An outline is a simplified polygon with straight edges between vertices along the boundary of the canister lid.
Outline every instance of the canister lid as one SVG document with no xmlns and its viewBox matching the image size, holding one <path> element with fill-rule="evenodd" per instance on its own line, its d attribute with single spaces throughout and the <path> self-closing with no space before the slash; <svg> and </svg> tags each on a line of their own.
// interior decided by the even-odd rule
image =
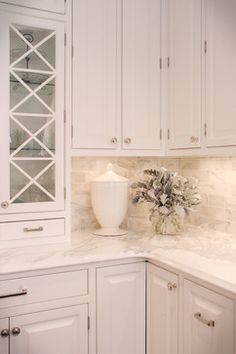
<svg viewBox="0 0 236 354">
<path fill-rule="evenodd" d="M 92 181 L 95 182 L 127 182 L 130 181 L 126 178 L 117 174 L 112 170 L 113 168 L 112 162 L 107 165 L 107 172 L 97 177 Z"/>
</svg>

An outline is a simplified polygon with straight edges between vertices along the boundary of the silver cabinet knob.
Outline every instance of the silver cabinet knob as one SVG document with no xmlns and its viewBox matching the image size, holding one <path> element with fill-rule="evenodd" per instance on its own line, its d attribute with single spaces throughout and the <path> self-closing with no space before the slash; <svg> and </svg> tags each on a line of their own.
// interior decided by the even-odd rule
<svg viewBox="0 0 236 354">
<path fill-rule="evenodd" d="M 20 334 L 21 332 L 20 328 L 18 327 L 14 327 L 11 332 L 12 334 L 12 335 L 16 336 Z"/>
<path fill-rule="evenodd" d="M 6 338 L 4 337 L 8 337 L 10 333 L 9 329 L 5 329 L 1 330 L 1 337 Z"/>
<path fill-rule="evenodd" d="M 1 207 L 5 209 L 8 208 L 9 204 L 7 201 L 4 201 L 1 203 Z"/>
<path fill-rule="evenodd" d="M 168 283 L 167 284 L 167 288 L 170 292 L 171 291 L 177 288 L 177 284 L 175 283 L 170 282 Z"/>
<path fill-rule="evenodd" d="M 193 143 L 197 143 L 199 140 L 199 138 L 195 136 L 191 136 L 190 138 L 190 142 Z"/>
<path fill-rule="evenodd" d="M 110 139 L 110 142 L 113 144 L 117 144 L 117 139 L 118 138 L 114 137 Z"/>
<path fill-rule="evenodd" d="M 126 137 L 124 140 L 125 145 L 126 144 L 130 144 L 132 140 L 130 139 L 132 138 Z"/>
</svg>

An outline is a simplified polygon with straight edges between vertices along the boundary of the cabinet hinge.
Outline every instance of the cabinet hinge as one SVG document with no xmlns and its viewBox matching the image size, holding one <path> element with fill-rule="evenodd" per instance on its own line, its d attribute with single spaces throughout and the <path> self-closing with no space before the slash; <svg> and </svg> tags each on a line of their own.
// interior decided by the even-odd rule
<svg viewBox="0 0 236 354">
<path fill-rule="evenodd" d="M 170 129 L 168 129 L 167 132 L 167 139 L 170 140 Z"/>
<path fill-rule="evenodd" d="M 64 123 L 66 123 L 66 110 L 64 110 Z"/>
<path fill-rule="evenodd" d="M 162 70 L 162 58 L 159 59 L 160 70 Z"/>
<path fill-rule="evenodd" d="M 73 59 L 74 56 L 74 46 L 72 44 L 71 49 L 71 55 Z"/>
<path fill-rule="evenodd" d="M 206 40 L 204 42 L 204 53 L 207 53 L 208 48 L 208 44 Z"/>
<path fill-rule="evenodd" d="M 160 129 L 160 140 L 162 140 L 162 129 Z"/>
<path fill-rule="evenodd" d="M 88 330 L 90 330 L 90 316 L 88 316 Z"/>
<path fill-rule="evenodd" d="M 66 200 L 66 187 L 64 187 L 64 200 Z"/>
<path fill-rule="evenodd" d="M 205 122 L 204 127 L 204 135 L 207 136 L 207 124 Z"/>
<path fill-rule="evenodd" d="M 170 57 L 167 57 L 167 66 L 169 69 L 170 65 Z"/>
<path fill-rule="evenodd" d="M 73 139 L 74 132 L 73 125 L 71 125 L 71 136 Z"/>
<path fill-rule="evenodd" d="M 66 47 L 67 43 L 67 35 L 65 31 L 64 36 L 64 44 Z"/>
</svg>

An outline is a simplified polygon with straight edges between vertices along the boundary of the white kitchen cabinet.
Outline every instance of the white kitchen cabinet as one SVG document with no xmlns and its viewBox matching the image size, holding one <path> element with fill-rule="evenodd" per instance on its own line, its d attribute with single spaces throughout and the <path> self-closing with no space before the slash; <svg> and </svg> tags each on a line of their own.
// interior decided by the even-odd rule
<svg viewBox="0 0 236 354">
<path fill-rule="evenodd" d="M 147 354 L 178 354 L 178 302 L 179 298 L 178 279 L 177 275 L 162 269 L 152 264 L 148 264 L 147 269 Z"/>
<path fill-rule="evenodd" d="M 50 220 L 58 232 L 52 234 L 55 243 L 56 236 L 62 237 L 65 233 L 64 222 L 65 201 L 64 158 L 64 63 L 64 45 L 65 23 L 55 15 L 51 19 L 46 18 L 45 12 L 8 5 L 0 4 L 0 66 L 1 70 L 0 91 L 2 96 L 0 112 L 2 117 L 2 123 L 0 133 L 0 145 L 1 149 L 0 160 L 1 167 L 4 172 L 1 176 L 0 199 L 0 222 L 4 223 L 0 228 L 0 238 L 3 240 L 2 227 L 11 239 L 41 239 L 46 239 L 46 232 L 47 228 L 51 229 Z M 39 224 L 32 222 L 27 225 L 26 219 L 41 220 Z M 15 220 L 24 220 L 24 224 L 18 224 Z M 43 223 L 46 218 L 50 218 L 48 224 Z M 13 225 L 8 223 L 14 221 Z"/>
<path fill-rule="evenodd" d="M 161 69 L 160 65 L 161 53 L 161 0 L 125 0 L 123 3 L 123 30 L 122 77 L 122 107 L 123 149 L 156 150 L 161 149 Z"/>
<path fill-rule="evenodd" d="M 120 104 L 118 101 L 118 67 L 119 63 L 118 40 L 118 22 L 120 18 L 118 11 L 118 0 L 77 0 L 73 2 L 73 147 L 85 149 L 116 149 L 118 142 L 118 120 L 120 123 L 120 118 L 118 108 Z"/>
<path fill-rule="evenodd" d="M 8 354 L 9 350 L 9 319 L 7 318 L 2 318 L 4 319 L 0 319 L 0 354 Z"/>
<path fill-rule="evenodd" d="M 17 5 L 18 6 L 22 6 L 30 8 L 48 11 L 59 13 L 63 14 L 65 11 L 65 0 L 18 0 L 7 0 L 3 1 L 0 1 L 1 2 L 9 4 Z"/>
<path fill-rule="evenodd" d="M 168 40 L 167 47 L 168 85 L 166 101 L 167 103 L 167 123 L 168 149 L 180 149 L 197 148 L 201 147 L 202 109 L 202 0 L 169 0 L 168 17 Z"/>
<path fill-rule="evenodd" d="M 184 354 L 234 354 L 234 301 L 189 281 L 185 279 L 184 283 L 183 306 L 183 340 Z"/>
<path fill-rule="evenodd" d="M 207 147 L 211 147 L 236 146 L 236 53 L 235 41 L 236 31 L 236 4 L 235 0 L 208 0 L 206 3 L 206 64 L 206 116 L 207 132 L 206 143 Z"/>
<path fill-rule="evenodd" d="M 145 262 L 133 264 L 113 266 L 101 268 L 97 270 L 97 354 L 145 354 Z"/>
</svg>

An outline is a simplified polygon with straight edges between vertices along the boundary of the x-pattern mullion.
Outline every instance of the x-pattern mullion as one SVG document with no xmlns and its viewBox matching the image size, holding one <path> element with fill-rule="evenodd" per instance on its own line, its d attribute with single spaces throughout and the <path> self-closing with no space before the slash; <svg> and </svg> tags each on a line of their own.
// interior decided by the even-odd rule
<svg viewBox="0 0 236 354">
<path fill-rule="evenodd" d="M 11 29 L 23 40 L 30 49 L 14 62 L 11 65 L 11 67 L 13 67 L 27 56 L 33 52 L 35 52 L 46 65 L 53 71 L 55 71 L 55 69 L 41 54 L 37 49 L 38 48 L 47 41 L 54 36 L 55 36 L 56 32 L 54 31 L 51 33 L 46 37 L 39 42 L 34 46 L 29 42 L 28 42 L 22 34 L 12 25 L 10 25 Z"/>
</svg>

